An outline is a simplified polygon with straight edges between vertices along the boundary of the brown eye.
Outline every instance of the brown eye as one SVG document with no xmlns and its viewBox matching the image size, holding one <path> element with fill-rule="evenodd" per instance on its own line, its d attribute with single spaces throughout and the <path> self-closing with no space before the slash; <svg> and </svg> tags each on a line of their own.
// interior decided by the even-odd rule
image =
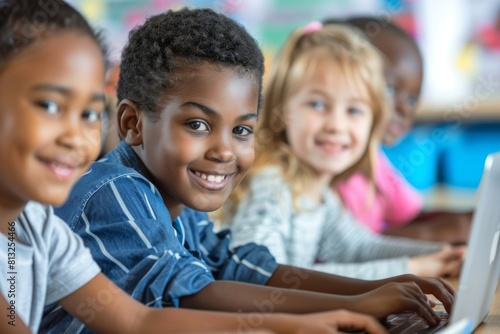
<svg viewBox="0 0 500 334">
<path fill-rule="evenodd" d="M 252 130 L 247 127 L 242 126 L 238 126 L 233 129 L 233 133 L 234 133 L 241 136 L 248 136 L 252 134 L 253 132 Z"/>
<path fill-rule="evenodd" d="M 52 101 L 38 101 L 34 103 L 39 107 L 45 110 L 47 114 L 55 115 L 59 113 L 60 109 L 58 104 L 56 102 Z"/>
<path fill-rule="evenodd" d="M 101 120 L 101 114 L 103 114 L 99 112 L 94 110 L 85 110 L 82 114 L 82 118 L 87 121 L 90 122 L 97 122 Z"/>
<path fill-rule="evenodd" d="M 187 124 L 187 125 L 190 129 L 198 131 L 208 131 L 208 125 L 201 121 L 193 121 L 188 123 Z"/>
</svg>

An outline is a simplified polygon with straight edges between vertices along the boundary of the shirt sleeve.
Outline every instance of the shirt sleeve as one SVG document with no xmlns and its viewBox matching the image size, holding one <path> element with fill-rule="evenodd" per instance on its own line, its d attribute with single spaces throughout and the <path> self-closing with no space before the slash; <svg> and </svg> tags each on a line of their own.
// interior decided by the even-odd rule
<svg viewBox="0 0 500 334">
<path fill-rule="evenodd" d="M 178 306 L 181 297 L 196 293 L 213 281 L 213 276 L 204 263 L 196 258 L 185 249 L 179 240 L 177 233 L 173 227 L 169 213 L 156 189 L 146 180 L 139 177 L 123 176 L 105 184 L 88 199 L 74 230 L 81 236 L 106 275 L 136 299 L 147 305 L 156 307 L 167 306 Z M 65 208 L 70 211 L 75 208 Z"/>
<path fill-rule="evenodd" d="M 273 181 L 266 177 L 262 178 L 256 176 L 252 181 L 251 188 L 245 195 L 245 199 L 241 202 L 235 215 L 231 221 L 231 228 L 233 235 L 233 239 L 231 243 L 231 247 L 236 247 L 251 242 L 267 247 L 278 263 L 289 264 L 291 260 L 288 255 L 287 249 L 287 245 L 291 232 L 291 206 L 292 200 L 290 191 L 284 185 L 279 182 L 277 178 Z"/>
<path fill-rule="evenodd" d="M 318 263 L 309 268 L 345 276 L 367 279 L 378 279 L 401 274 L 408 273 L 408 257 L 427 254 L 440 250 L 444 244 L 440 243 L 428 242 L 402 238 L 396 238 L 378 235 L 360 225 L 348 211 L 340 205 L 332 202 L 329 206 L 328 218 L 323 231 L 318 252 Z"/>
<path fill-rule="evenodd" d="M 46 224 L 51 226 L 48 237 L 49 255 L 49 268 L 47 294 L 46 304 L 55 302 L 65 297 L 74 292 L 90 281 L 100 272 L 100 268 L 94 260 L 88 248 L 86 248 L 80 237 L 71 231 L 65 223 L 53 213 L 52 207 L 46 207 L 48 211 L 47 221 Z"/>
<path fill-rule="evenodd" d="M 195 228 L 194 233 L 185 233 L 197 240 L 187 240 L 187 244 L 194 244 L 199 247 L 201 257 L 210 269 L 217 280 L 230 280 L 265 285 L 278 265 L 273 257 L 267 248 L 251 242 L 242 244 L 230 250 L 231 234 L 229 230 L 223 230 L 217 233 L 214 232 L 214 225 L 208 218 L 206 213 L 185 209 L 181 215 L 183 223 L 185 229 L 190 228 Z"/>
</svg>

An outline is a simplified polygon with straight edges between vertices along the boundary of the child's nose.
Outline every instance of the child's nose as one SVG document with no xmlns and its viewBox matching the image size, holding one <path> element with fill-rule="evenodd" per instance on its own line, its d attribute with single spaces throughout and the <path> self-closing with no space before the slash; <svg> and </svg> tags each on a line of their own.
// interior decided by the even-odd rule
<svg viewBox="0 0 500 334">
<path fill-rule="evenodd" d="M 212 141 L 209 149 L 206 154 L 207 159 L 219 162 L 229 162 L 235 159 L 235 154 L 231 142 L 232 136 L 224 135 L 215 136 Z"/>
<path fill-rule="evenodd" d="M 75 150 L 79 152 L 87 151 L 93 147 L 99 146 L 100 142 L 100 134 L 98 129 L 95 131 L 91 131 L 85 127 L 82 121 L 79 117 L 71 117 L 67 116 L 64 121 L 64 126 L 61 127 L 62 131 L 59 136 L 59 144 L 71 149 Z"/>
<path fill-rule="evenodd" d="M 325 121 L 325 128 L 327 131 L 334 132 L 338 131 L 344 127 L 345 127 L 345 119 L 343 113 L 339 110 L 334 110 L 328 114 Z"/>
</svg>

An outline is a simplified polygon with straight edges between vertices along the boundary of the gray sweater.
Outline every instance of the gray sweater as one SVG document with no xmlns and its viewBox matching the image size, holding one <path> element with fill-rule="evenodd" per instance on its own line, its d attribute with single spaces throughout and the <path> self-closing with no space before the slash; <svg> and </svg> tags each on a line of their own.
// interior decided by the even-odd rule
<svg viewBox="0 0 500 334">
<path fill-rule="evenodd" d="M 439 250 L 443 247 L 443 243 L 426 242 L 403 238 L 388 237 L 375 234 L 364 227 L 344 208 L 337 196 L 328 189 L 325 190 L 322 203 L 317 204 L 304 198 L 299 198 L 301 210 L 296 210 L 293 205 L 291 189 L 282 178 L 278 168 L 268 168 L 253 177 L 250 183 L 250 190 L 244 201 L 240 203 L 236 214 L 230 221 L 233 235 L 231 247 L 253 242 L 266 246 L 275 257 L 277 262 L 339 275 L 364 279 L 378 279 L 408 273 L 408 262 L 409 256 L 428 254 Z"/>
</svg>

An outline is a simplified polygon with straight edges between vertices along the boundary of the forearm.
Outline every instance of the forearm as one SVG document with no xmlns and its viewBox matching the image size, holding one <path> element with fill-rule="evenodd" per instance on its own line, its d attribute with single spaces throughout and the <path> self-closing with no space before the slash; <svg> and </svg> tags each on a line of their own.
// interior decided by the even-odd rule
<svg viewBox="0 0 500 334">
<path fill-rule="evenodd" d="M 404 274 L 386 278 L 374 280 L 367 280 L 352 278 L 311 270 L 284 265 L 280 265 L 268 282 L 266 286 L 288 289 L 293 289 L 323 293 L 344 296 L 360 295 L 374 290 L 387 284 L 393 282 L 405 282 L 412 281 L 415 276 L 408 274 Z"/>
<path fill-rule="evenodd" d="M 293 333 L 296 326 L 295 323 L 295 318 L 281 314 L 243 313 L 238 314 L 180 309 L 168 309 L 167 313 L 165 309 L 149 309 L 134 328 L 133 333 L 216 333 L 238 333 L 243 332 L 247 333 L 263 329 L 270 330 L 274 333 Z"/>
<path fill-rule="evenodd" d="M 344 328 L 351 330 L 355 329 L 367 333 L 386 333 L 378 321 L 369 316 L 354 313 L 343 310 L 339 311 L 318 313 L 307 315 L 300 315 L 253 313 L 244 313 L 236 314 L 176 309 L 167 310 L 150 310 L 146 315 L 141 317 L 139 326 L 135 327 L 129 332 L 138 333 L 197 333 L 216 334 L 245 333 L 264 334 L 335 333 Z M 174 323 L 173 327 L 168 325 L 168 330 L 159 330 L 166 321 Z"/>
<path fill-rule="evenodd" d="M 238 312 L 259 312 L 272 313 L 276 312 L 293 313 L 306 313 L 340 309 L 352 309 L 350 306 L 351 302 L 350 298 L 346 296 L 317 293 L 313 293 L 306 291 L 299 291 L 304 289 L 294 289 L 292 284 L 290 289 L 282 289 L 281 287 L 286 288 L 286 283 L 282 286 L 261 286 L 230 281 L 217 281 L 210 284 L 205 288 L 196 294 L 181 299 L 181 307 L 219 311 Z M 297 276 L 290 276 L 293 281 Z M 309 291 L 315 291 L 310 288 Z"/>
<path fill-rule="evenodd" d="M 222 311 L 229 311 L 269 313 L 307 313 L 341 309 L 368 314 L 380 319 L 392 313 L 404 311 L 417 311 L 430 323 L 435 324 L 434 314 L 430 306 L 426 302 L 426 297 L 422 292 L 435 294 L 449 311 L 452 296 L 440 283 L 427 280 L 410 275 L 402 275 L 391 280 L 365 281 L 356 280 L 307 271 L 303 272 L 299 268 L 299 272 L 291 273 L 285 281 L 274 274 L 268 285 L 276 284 L 288 289 L 280 289 L 279 287 L 259 286 L 227 281 L 216 281 L 195 295 L 182 298 L 181 303 L 182 307 Z M 344 287 L 344 293 L 357 294 L 350 296 L 317 292 L 322 291 L 326 292 L 342 290 L 338 287 Z M 392 281 L 410 282 L 416 280 L 420 282 L 418 286 L 414 283 L 398 284 L 394 283 L 386 284 Z M 281 274 L 292 267 L 280 267 L 275 274 Z M 310 272 L 311 276 L 304 275 Z"/>
<path fill-rule="evenodd" d="M 268 282 L 266 286 L 309 291 L 346 296 L 351 295 L 363 294 L 381 286 L 387 282 L 387 280 L 366 280 L 351 278 L 290 266 L 284 265 L 280 265 Z"/>
<path fill-rule="evenodd" d="M 334 262 L 337 263 L 357 263 L 392 258 L 405 257 L 431 253 L 440 250 L 444 244 L 419 241 L 405 238 L 394 238 L 375 234 L 363 227 L 348 213 L 344 212 L 336 221 L 336 223 L 328 226 L 318 252 L 317 258 L 324 263 Z"/>
</svg>

